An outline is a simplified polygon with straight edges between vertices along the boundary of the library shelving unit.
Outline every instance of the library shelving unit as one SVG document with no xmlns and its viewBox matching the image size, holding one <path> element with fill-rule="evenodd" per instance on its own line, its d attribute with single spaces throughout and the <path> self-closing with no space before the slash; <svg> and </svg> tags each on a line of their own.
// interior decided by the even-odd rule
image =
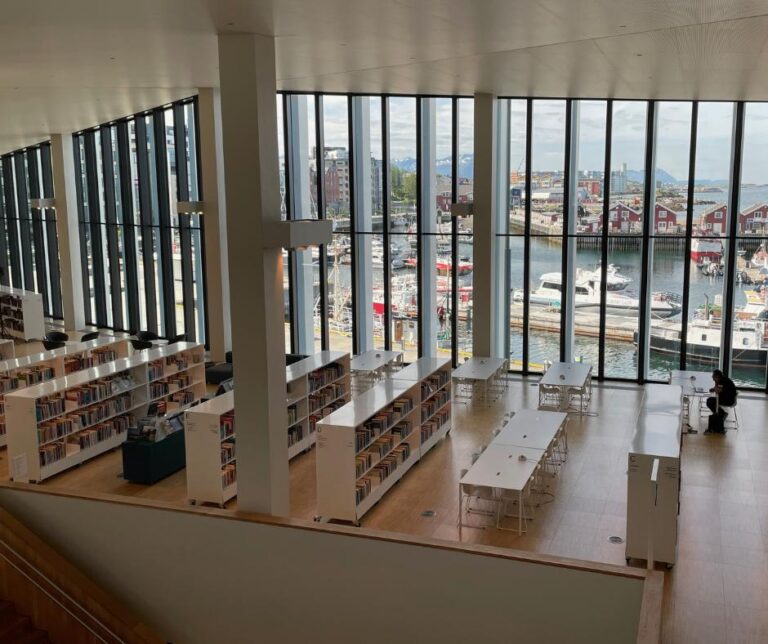
<svg viewBox="0 0 768 644">
<path fill-rule="evenodd" d="M 144 352 L 40 383 L 8 394 L 5 398 L 8 451 L 11 479 L 22 482 L 40 482 L 118 446 L 125 440 L 127 429 L 146 413 L 150 402 L 165 403 L 170 411 L 176 408 L 178 392 L 191 392 L 199 397 L 204 389 L 197 384 L 197 373 L 203 369 L 203 346 L 189 343 L 178 343 Z M 170 383 L 189 373 L 195 383 L 176 388 L 171 386 L 160 395 L 153 395 L 152 384 Z M 158 362 L 166 369 L 160 370 Z"/>
<path fill-rule="evenodd" d="M 351 387 L 350 374 L 350 357 L 348 353 L 336 351 L 322 351 L 286 367 L 286 401 L 288 424 L 288 454 L 289 460 L 306 451 L 315 443 L 316 434 L 315 429 L 317 421 L 348 402 L 350 398 Z"/>
<path fill-rule="evenodd" d="M 7 360 L 15 358 L 15 344 L 14 340 L 6 338 L 7 339 L 0 339 L 0 360 Z"/>
<path fill-rule="evenodd" d="M 187 411 L 184 424 L 186 455 L 187 498 L 192 503 L 212 503 L 223 507 L 225 503 L 237 494 L 234 410 L 234 391 L 230 391 L 205 402 Z"/>
<path fill-rule="evenodd" d="M 317 448 L 316 463 L 318 520 L 336 519 L 350 521 L 358 525 L 361 518 L 420 458 L 420 382 L 388 379 L 379 383 L 339 409 L 317 422 Z"/>
<path fill-rule="evenodd" d="M 392 374 L 392 380 L 420 383 L 420 457 L 424 456 L 437 442 L 448 434 L 452 427 L 452 370 L 450 358 L 431 358 L 425 357 L 419 359 L 399 371 Z"/>
<path fill-rule="evenodd" d="M 129 357 L 129 343 L 127 339 L 99 338 L 91 341 L 70 343 L 62 348 L 0 362 L 0 447 L 6 445 L 5 397 L 9 393 L 49 380 L 119 359 Z"/>
<path fill-rule="evenodd" d="M 236 494 L 235 421 L 235 390 L 207 401 L 187 411 L 185 415 L 185 430 L 187 495 L 190 502 L 223 505 Z M 315 440 L 315 426 L 318 421 L 350 400 L 350 357 L 348 353 L 336 351 L 322 351 L 286 367 L 286 402 L 288 433 L 287 437 L 289 460 L 311 447 Z"/>
<path fill-rule="evenodd" d="M 181 342 L 155 348 L 147 351 L 144 355 L 148 363 L 148 402 L 162 404 L 166 413 L 176 412 L 200 400 L 206 394 L 204 347 L 200 344 Z"/>
<path fill-rule="evenodd" d="M 43 303 L 42 294 L 6 286 L 0 286 L 0 328 L 4 330 L 6 336 L 22 340 L 41 339 L 45 336 L 45 329 Z"/>
</svg>

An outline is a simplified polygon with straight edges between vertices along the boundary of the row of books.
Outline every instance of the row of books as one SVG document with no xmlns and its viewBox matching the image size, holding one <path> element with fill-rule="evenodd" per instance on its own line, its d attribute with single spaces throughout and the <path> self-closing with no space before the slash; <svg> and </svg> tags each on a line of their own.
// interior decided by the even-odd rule
<svg viewBox="0 0 768 644">
<path fill-rule="evenodd" d="M 10 294 L 2 294 L 0 297 L 0 305 L 9 306 L 22 307 L 22 297 Z"/>
<path fill-rule="evenodd" d="M 168 378 L 166 382 L 167 382 L 172 390 L 182 389 L 192 384 L 193 380 L 192 376 L 187 373 L 182 373 Z"/>
<path fill-rule="evenodd" d="M 425 379 L 421 383 L 421 399 L 426 400 L 431 395 L 449 382 L 451 378 L 450 371 L 446 370 L 443 371 L 439 371 Z"/>
<path fill-rule="evenodd" d="M 6 434 L 6 426 L 4 421 L 0 421 L 0 436 L 2 436 Z"/>
<path fill-rule="evenodd" d="M 129 427 L 135 425 L 135 418 L 130 413 L 124 416 L 120 416 L 78 433 L 70 438 L 69 442 L 77 442 L 81 450 L 91 448 L 112 437 L 127 432 Z"/>
<path fill-rule="evenodd" d="M 64 369 L 66 374 L 77 372 L 113 361 L 118 359 L 116 351 L 110 349 L 101 351 L 95 351 L 90 355 L 79 355 L 69 356 L 64 359 Z"/>
<path fill-rule="evenodd" d="M 289 427 L 288 432 L 288 445 L 289 447 L 303 440 L 304 436 L 304 425 L 300 423 L 300 424 Z"/>
<path fill-rule="evenodd" d="M 68 407 L 89 405 L 97 403 L 119 393 L 127 391 L 135 387 L 136 383 L 134 379 L 128 372 L 126 372 L 110 377 L 97 380 L 74 388 L 68 389 L 64 392 L 64 397 L 68 403 Z"/>
<path fill-rule="evenodd" d="M 363 452 L 355 456 L 355 475 L 358 479 L 363 476 L 366 471 L 370 468 L 373 463 L 374 454 L 371 452 Z"/>
<path fill-rule="evenodd" d="M 186 389 L 188 390 L 178 391 L 170 395 L 169 402 L 173 402 L 180 406 L 190 405 L 197 400 L 197 394 L 192 390 Z"/>
<path fill-rule="evenodd" d="M 333 412 L 346 404 L 346 400 L 342 399 L 339 399 L 324 407 L 317 412 L 309 416 L 309 425 L 310 433 L 314 433 L 316 430 L 316 423 L 321 419 L 329 415 Z"/>
<path fill-rule="evenodd" d="M 366 476 L 357 480 L 355 487 L 355 492 L 356 504 L 359 505 L 370 493 L 374 488 L 379 486 L 390 476 L 395 472 L 398 467 L 410 457 L 411 451 L 411 446 L 407 443 L 403 443 L 396 447 L 384 458 L 380 461 L 370 470 Z"/>
<path fill-rule="evenodd" d="M 236 482 L 236 463 L 231 463 L 222 467 L 222 487 L 225 488 L 230 486 Z"/>
<path fill-rule="evenodd" d="M 53 379 L 55 375 L 53 368 L 45 366 L 37 366 L 17 372 L 11 375 L 4 375 L 0 376 L 0 394 L 4 394 L 17 389 L 34 385 L 47 380 Z"/>
<path fill-rule="evenodd" d="M 326 385 L 340 378 L 344 374 L 344 369 L 342 365 L 338 363 L 334 363 L 309 374 L 308 378 L 309 382 L 309 389 L 310 393 L 314 392 Z"/>
<path fill-rule="evenodd" d="M 148 368 L 148 378 L 150 382 L 157 379 L 161 378 L 164 374 L 164 364 L 163 360 L 156 360 L 149 363 Z"/>
<path fill-rule="evenodd" d="M 63 397 L 59 396 L 50 396 L 41 398 L 36 401 L 36 419 L 38 423 L 43 422 L 48 419 L 61 414 L 65 412 L 65 402 Z"/>
<path fill-rule="evenodd" d="M 424 422 L 434 413 L 444 405 L 450 401 L 450 391 L 446 389 L 440 391 L 421 405 L 421 421 Z"/>
<path fill-rule="evenodd" d="M 224 440 L 235 435 L 234 409 L 225 413 L 220 416 L 220 436 L 221 440 Z"/>
<path fill-rule="evenodd" d="M 13 391 L 19 388 L 19 380 L 14 376 L 10 376 L 4 375 L 0 377 L 0 395 Z"/>
<path fill-rule="evenodd" d="M 168 382 L 162 381 L 160 382 L 153 382 L 149 383 L 149 395 L 151 399 L 159 398 L 168 394 L 170 390 Z"/>
<path fill-rule="evenodd" d="M 3 315 L 3 323 L 6 329 L 16 331 L 21 333 L 24 332 L 24 325 L 23 320 L 18 319 L 14 319 Z"/>
<path fill-rule="evenodd" d="M 11 306 L 3 305 L 0 312 L 4 317 L 9 318 L 15 320 L 23 320 L 23 313 L 22 309 L 15 307 Z"/>
<path fill-rule="evenodd" d="M 83 409 L 77 410 L 49 421 L 45 421 L 38 425 L 38 439 L 40 443 L 47 442 L 85 429 L 100 422 L 109 417 L 129 410 L 132 406 L 132 398 L 131 394 L 126 394 Z"/>
<path fill-rule="evenodd" d="M 235 446 L 235 442 L 234 438 L 231 440 L 226 441 L 221 444 L 221 464 L 225 465 L 234 460 L 236 455 Z"/>
<path fill-rule="evenodd" d="M 291 425 L 295 423 L 297 418 L 297 405 L 292 405 L 287 408 L 287 414 L 288 424 Z"/>
<path fill-rule="evenodd" d="M 51 443 L 41 447 L 39 451 L 40 457 L 40 465 L 45 466 L 50 465 L 66 457 L 66 444 L 62 439 L 62 441 Z"/>
<path fill-rule="evenodd" d="M 402 398 L 395 401 L 389 406 L 375 415 L 370 419 L 364 423 L 362 427 L 356 429 L 355 435 L 356 443 L 356 452 L 360 452 L 378 436 L 385 432 L 389 428 L 400 419 L 409 413 L 413 409 L 413 404 L 411 400 L 407 398 Z"/>
<path fill-rule="evenodd" d="M 337 382 L 318 391 L 309 395 L 309 408 L 311 414 L 333 401 L 347 393 L 347 387 L 345 383 Z"/>
<path fill-rule="evenodd" d="M 440 430 L 450 418 L 451 414 L 450 405 L 447 405 L 427 421 L 421 425 L 421 444 L 425 443 L 432 435 Z"/>
</svg>

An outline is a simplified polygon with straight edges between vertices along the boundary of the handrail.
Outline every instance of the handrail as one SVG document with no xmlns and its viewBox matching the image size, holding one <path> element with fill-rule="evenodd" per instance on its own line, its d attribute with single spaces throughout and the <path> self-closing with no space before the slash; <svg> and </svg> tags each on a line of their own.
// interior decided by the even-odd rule
<svg viewBox="0 0 768 644">
<path fill-rule="evenodd" d="M 79 602 L 61 588 L 11 546 L 4 539 L 0 538 L 0 545 L 11 552 L 42 578 L 64 597 L 92 620 L 118 642 L 123 643 L 125 642 Z M 109 644 L 109 640 L 105 639 L 95 630 L 67 606 L 58 599 L 14 562 L 0 549 L 0 556 L 19 573 L 85 628 L 100 641 Z"/>
<path fill-rule="evenodd" d="M 83 627 L 96 641 L 108 644 L 160 644 L 165 641 L 154 633 L 150 628 L 119 600 L 111 595 L 5 509 L 0 507 L 0 561 L 8 562 L 9 566 L 64 611 L 75 621 L 70 623 L 70 628 L 77 628 L 75 622 Z M 46 618 L 36 627 L 46 630 Z"/>
</svg>

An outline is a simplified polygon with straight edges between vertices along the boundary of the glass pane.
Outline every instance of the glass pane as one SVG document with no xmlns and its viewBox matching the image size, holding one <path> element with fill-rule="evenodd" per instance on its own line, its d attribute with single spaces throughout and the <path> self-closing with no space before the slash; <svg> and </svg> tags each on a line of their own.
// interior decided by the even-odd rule
<svg viewBox="0 0 768 644">
<path fill-rule="evenodd" d="M 418 358 L 418 283 L 417 279 L 418 271 L 417 257 L 413 252 L 417 245 L 417 235 L 411 235 L 391 234 L 390 243 L 392 247 L 397 249 L 401 257 L 406 256 L 405 265 L 401 270 L 392 270 L 391 287 L 392 349 L 404 351 L 404 360 L 408 363 Z"/>
<path fill-rule="evenodd" d="M 607 101 L 579 101 L 578 106 L 579 115 L 578 124 L 577 167 L 578 186 L 577 195 L 579 205 L 576 226 L 576 234 L 595 235 L 602 233 L 604 189 L 603 180 L 605 169 L 606 132 L 607 122 Z"/>
<path fill-rule="evenodd" d="M 514 371 L 521 371 L 525 368 L 523 363 L 524 281 L 524 238 L 520 236 L 514 236 L 507 239 L 510 268 L 510 321 L 509 325 L 510 339 L 510 369 Z M 470 306 L 467 326 L 471 327 L 471 316 L 472 310 Z"/>
<path fill-rule="evenodd" d="M 450 309 L 457 305 L 457 338 L 451 339 L 458 344 L 459 360 L 472 355 L 472 340 L 471 313 L 473 298 L 473 216 L 459 217 L 457 222 L 458 236 L 458 257 L 454 258 L 452 266 L 458 267 L 458 303 L 448 302 Z M 458 163 L 457 194 L 459 204 L 473 200 L 474 129 L 474 99 L 460 98 L 458 102 Z M 450 310 L 448 310 L 448 320 L 450 320 Z"/>
<path fill-rule="evenodd" d="M 352 353 L 352 336 L 351 275 L 350 269 L 351 259 L 351 245 L 350 236 L 346 234 L 334 234 L 333 241 L 327 250 L 328 256 L 328 267 L 327 284 L 329 331 L 329 349 Z"/>
<path fill-rule="evenodd" d="M 613 105 L 611 156 L 609 234 L 642 234 L 643 224 L 643 209 L 646 133 L 646 121 L 647 103 L 640 101 L 615 101 Z"/>
<path fill-rule="evenodd" d="M 533 372 L 544 372 L 546 361 L 554 362 L 560 360 L 561 298 L 561 290 L 562 246 L 560 237 L 532 236 L 530 243 L 529 321 L 529 362 L 528 369 Z"/>
<path fill-rule="evenodd" d="M 324 157 L 325 173 L 324 182 L 326 206 L 326 217 L 338 221 L 335 225 L 335 230 L 349 231 L 350 199 L 349 167 L 348 117 L 347 100 L 344 96 L 325 96 L 323 102 L 324 126 L 324 138 L 325 144 Z"/>
<path fill-rule="evenodd" d="M 417 163 L 416 140 L 416 99 L 409 97 L 393 97 L 389 99 L 389 137 L 391 204 L 390 226 L 392 231 L 400 233 L 406 232 L 413 233 L 417 232 L 416 209 L 416 167 Z"/>
<path fill-rule="evenodd" d="M 509 233 L 523 233 L 525 222 L 525 213 L 524 209 L 526 172 L 526 139 L 527 101 L 523 100 L 509 100 L 510 124 L 510 210 Z"/>
<path fill-rule="evenodd" d="M 278 152 L 279 166 L 279 178 L 281 198 L 281 220 L 287 219 L 286 201 L 285 197 L 286 191 L 285 158 L 284 122 L 283 103 L 283 94 L 277 94 L 276 99 L 277 131 Z"/>
<path fill-rule="evenodd" d="M 536 235 L 562 234 L 562 224 L 564 196 L 565 138 L 565 117 L 566 103 L 562 100 L 535 100 L 533 104 L 532 131 L 531 224 L 531 234 Z"/>
</svg>

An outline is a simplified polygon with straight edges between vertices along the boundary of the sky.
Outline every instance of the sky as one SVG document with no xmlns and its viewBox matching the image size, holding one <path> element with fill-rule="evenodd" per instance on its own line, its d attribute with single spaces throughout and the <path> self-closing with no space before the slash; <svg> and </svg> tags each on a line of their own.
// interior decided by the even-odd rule
<svg viewBox="0 0 768 644">
<path fill-rule="evenodd" d="M 699 108 L 696 166 L 696 180 L 727 180 L 729 176 L 734 113 L 733 102 L 701 102 Z M 692 109 L 691 102 L 658 102 L 657 107 L 656 165 L 680 181 L 687 180 Z M 533 111 L 532 167 L 534 171 L 562 170 L 564 166 L 565 100 L 535 100 Z M 614 101 L 611 153 L 612 169 L 620 169 L 624 162 L 629 170 L 643 170 L 645 157 L 646 103 L 641 101 Z M 742 183 L 768 184 L 768 103 L 748 103 L 746 107 L 742 173 Z M 604 167 L 606 112 L 606 101 L 579 101 L 578 169 L 582 171 L 602 171 Z M 407 97 L 391 97 L 390 102 L 390 150 L 392 159 L 416 158 L 415 112 L 417 100 Z M 326 146 L 348 147 L 347 98 L 343 96 L 324 96 L 324 133 Z M 510 100 L 510 170 L 524 169 L 525 141 L 525 100 Z M 451 156 L 451 99 L 436 99 L 436 154 L 438 159 Z M 473 147 L 473 100 L 459 99 L 459 154 L 471 154 Z M 370 98 L 371 130 L 371 151 L 374 157 L 381 158 L 381 99 Z M 308 132 L 314 132 L 314 97 L 308 97 Z M 308 143 L 310 150 L 314 144 L 314 137 L 310 135 Z"/>
</svg>

